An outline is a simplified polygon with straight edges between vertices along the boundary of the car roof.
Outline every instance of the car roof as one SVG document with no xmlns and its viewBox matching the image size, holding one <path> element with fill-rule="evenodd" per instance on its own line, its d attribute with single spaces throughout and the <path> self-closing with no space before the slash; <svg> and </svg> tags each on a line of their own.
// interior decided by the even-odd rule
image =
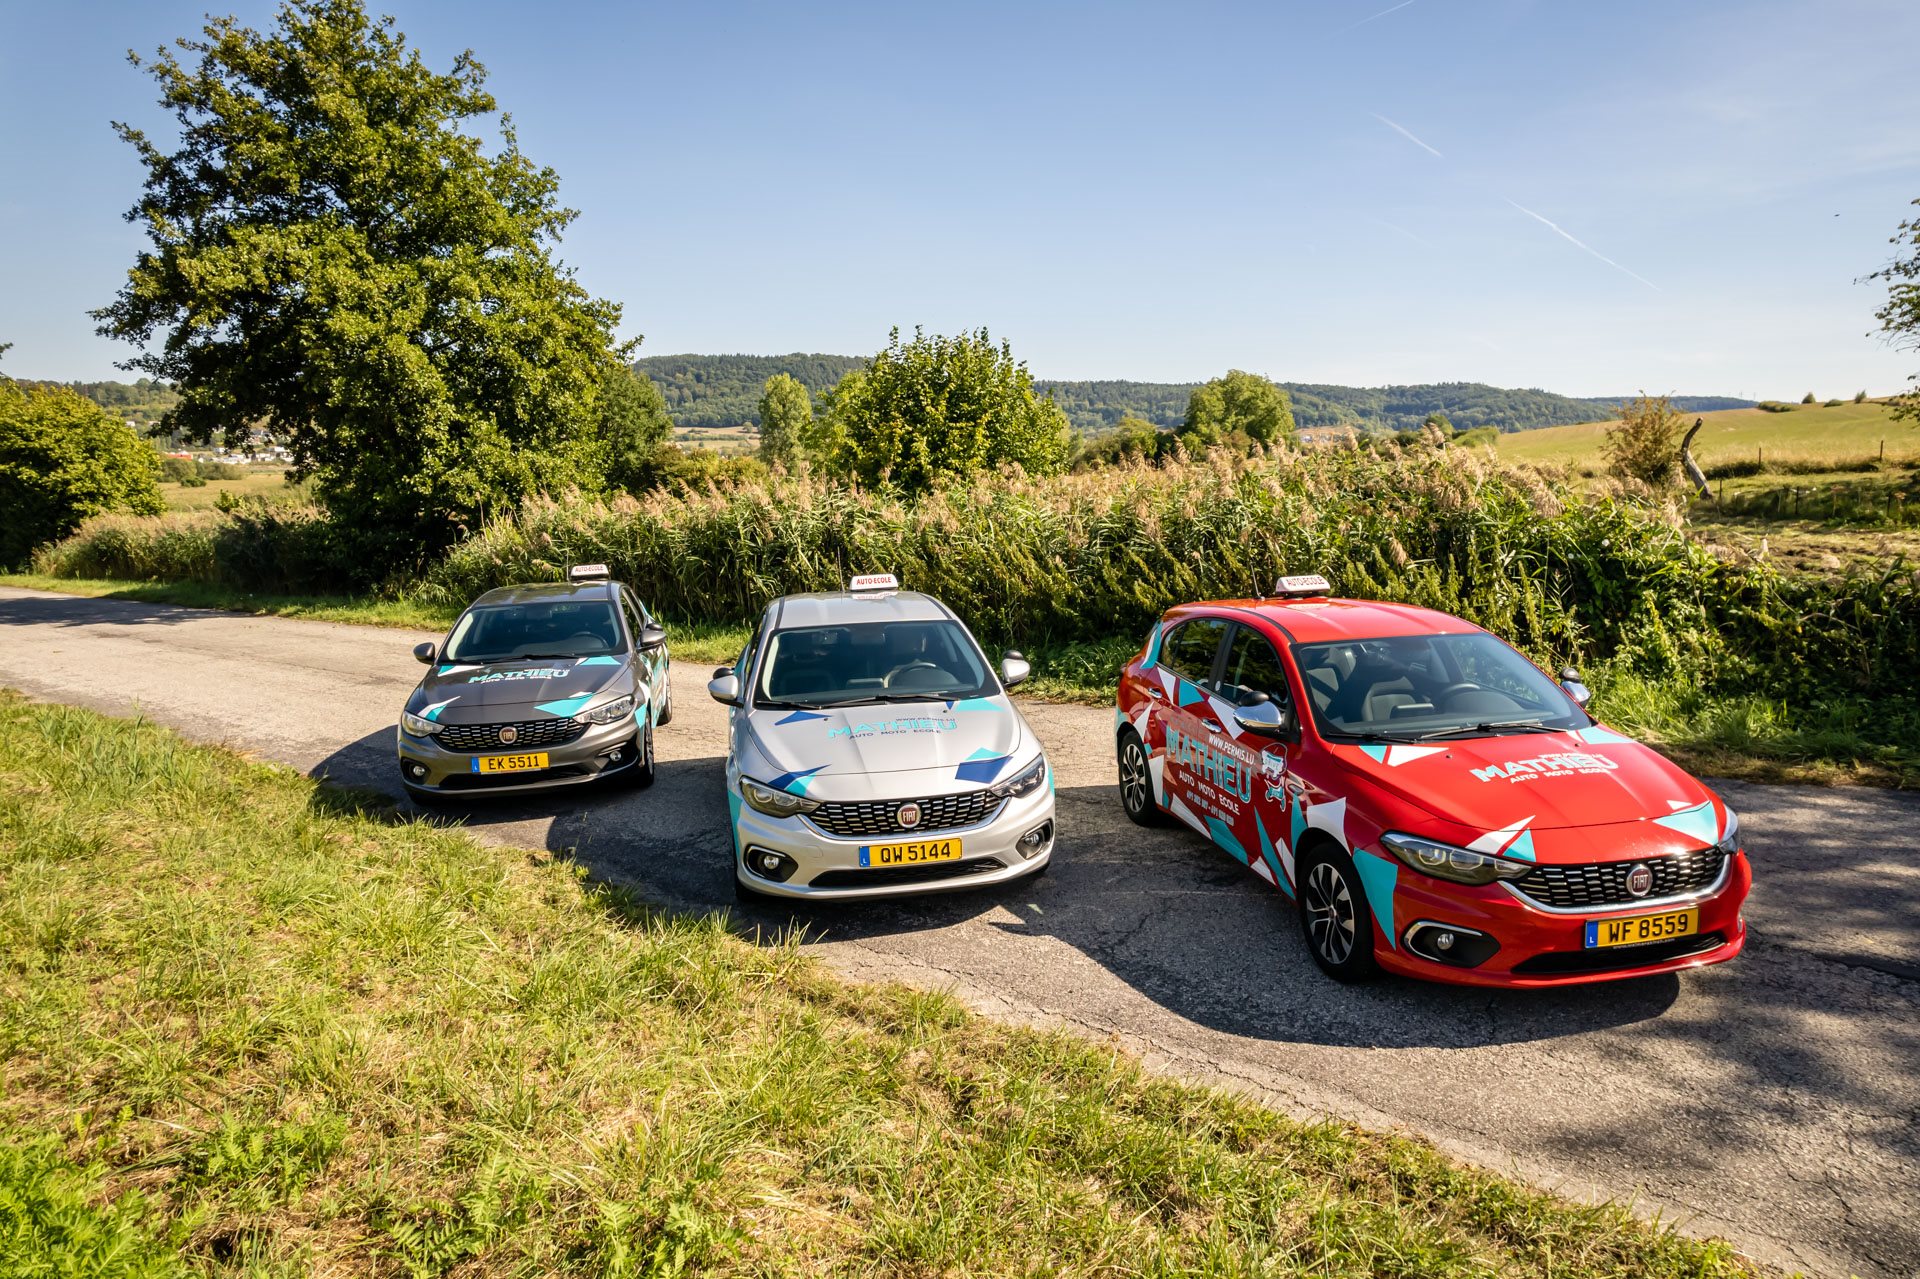
<svg viewBox="0 0 1920 1279">
<path fill-rule="evenodd" d="M 1328 597 L 1300 599 L 1234 599 L 1198 602 L 1171 609 L 1166 618 L 1170 622 L 1200 613 L 1225 611 L 1252 615 L 1274 624 L 1291 643 L 1309 643 L 1372 639 L 1421 634 L 1480 632 L 1481 628 L 1452 615 L 1412 605 Z"/>
<path fill-rule="evenodd" d="M 870 622 L 953 620 L 951 612 L 936 598 L 917 592 L 856 593 L 841 591 L 795 594 L 782 597 L 773 603 L 771 629 L 776 630 Z"/>
<path fill-rule="evenodd" d="M 572 583 L 547 583 L 512 585 L 489 590 L 476 599 L 470 607 L 485 605 L 507 605 L 560 600 L 612 600 L 614 583 L 603 579 Z"/>
</svg>

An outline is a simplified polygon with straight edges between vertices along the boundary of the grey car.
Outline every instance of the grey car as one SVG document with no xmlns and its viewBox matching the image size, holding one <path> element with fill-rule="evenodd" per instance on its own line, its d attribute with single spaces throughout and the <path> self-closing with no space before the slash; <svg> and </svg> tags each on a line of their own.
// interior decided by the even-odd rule
<svg viewBox="0 0 1920 1279">
<path fill-rule="evenodd" d="M 566 583 L 523 585 L 490 590 L 468 606 L 441 645 L 421 644 L 414 655 L 430 669 L 408 699 L 396 732 L 402 782 L 415 795 L 511 793 L 617 779 L 639 787 L 651 784 L 655 773 L 654 732 L 672 716 L 666 633 L 629 589 L 609 579 L 603 565 L 573 567 Z"/>
</svg>

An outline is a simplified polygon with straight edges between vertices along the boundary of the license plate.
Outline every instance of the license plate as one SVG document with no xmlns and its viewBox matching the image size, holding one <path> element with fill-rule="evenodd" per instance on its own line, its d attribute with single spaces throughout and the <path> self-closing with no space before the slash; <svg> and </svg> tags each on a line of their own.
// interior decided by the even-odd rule
<svg viewBox="0 0 1920 1279">
<path fill-rule="evenodd" d="M 1584 945 L 1588 948 L 1602 948 L 1646 944 L 1691 935 L 1698 932 L 1698 910 L 1689 909 L 1636 916 L 1587 921 Z"/>
<path fill-rule="evenodd" d="M 946 839 L 864 846 L 859 849 L 859 863 L 862 868 L 872 867 L 877 868 L 907 866 L 957 860 L 961 855 L 961 841 L 955 837 Z"/>
<path fill-rule="evenodd" d="M 471 770 L 476 773 L 502 773 L 541 770 L 549 766 L 549 755 L 544 752 L 482 756 L 474 757 Z"/>
</svg>

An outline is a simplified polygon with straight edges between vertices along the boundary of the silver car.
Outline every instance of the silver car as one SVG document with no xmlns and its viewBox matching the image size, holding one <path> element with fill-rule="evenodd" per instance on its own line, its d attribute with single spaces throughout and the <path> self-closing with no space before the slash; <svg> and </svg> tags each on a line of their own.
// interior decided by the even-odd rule
<svg viewBox="0 0 1920 1279">
<path fill-rule="evenodd" d="M 1027 661 L 1009 652 L 995 671 L 966 627 L 938 599 L 899 590 L 890 574 L 855 578 L 849 591 L 785 596 L 769 605 L 736 665 L 717 670 L 708 691 L 731 709 L 726 778 L 734 841 L 736 890 L 742 898 L 858 899 L 988 886 L 1044 872 L 1054 846 L 1055 787 L 1038 739 L 1006 694 L 1030 673 Z"/>
<path fill-rule="evenodd" d="M 415 796 L 499 794 L 617 779 L 639 787 L 654 781 L 654 730 L 672 717 L 666 633 L 625 586 L 610 580 L 603 565 L 581 565 L 569 570 L 569 582 L 500 588 L 479 596 L 457 621 L 442 645 L 420 644 L 414 655 L 430 668 L 405 704 L 395 739 L 403 784 Z"/>
</svg>

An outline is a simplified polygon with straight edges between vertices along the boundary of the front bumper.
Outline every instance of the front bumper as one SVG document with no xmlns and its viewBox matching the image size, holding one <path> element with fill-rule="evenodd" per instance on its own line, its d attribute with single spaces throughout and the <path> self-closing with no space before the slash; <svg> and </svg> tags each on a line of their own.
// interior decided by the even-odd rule
<svg viewBox="0 0 1920 1279">
<path fill-rule="evenodd" d="M 988 819 L 971 826 L 934 831 L 845 838 L 828 834 L 802 816 L 779 818 L 763 814 L 741 802 L 735 780 L 729 803 L 734 811 L 735 870 L 739 882 L 764 895 L 811 900 L 854 900 L 926 894 L 992 886 L 1032 874 L 1048 864 L 1058 833 L 1054 828 L 1032 856 L 1017 848 L 1023 835 L 1054 822 L 1054 795 L 1050 775 L 1047 784 L 1026 797 L 1006 800 Z M 912 868 L 882 869 L 862 868 L 859 856 L 861 847 L 877 844 L 958 837 L 962 854 L 960 860 Z M 784 882 L 766 878 L 748 868 L 746 854 L 758 848 L 787 855 L 797 867 Z M 916 799 L 922 795 L 876 796 L 872 798 Z"/>
<path fill-rule="evenodd" d="M 473 769 L 477 757 L 518 753 L 511 747 L 479 752 L 446 751 L 434 739 L 416 737 L 396 727 L 397 755 L 403 781 L 409 790 L 424 794 L 472 796 L 522 793 L 588 783 L 629 769 L 638 764 L 640 723 L 631 718 L 604 725 L 589 725 L 579 738 L 561 745 L 530 748 L 548 754 L 548 769 L 523 773 L 481 774 Z"/>
<path fill-rule="evenodd" d="M 1502 886 L 1466 887 L 1405 871 L 1398 873 L 1393 899 L 1393 944 L 1375 947 L 1380 967 L 1402 975 L 1440 982 L 1506 988 L 1543 988 L 1627 979 L 1714 964 L 1734 958 L 1743 949 L 1747 931 L 1741 911 L 1751 886 L 1751 867 L 1743 851 L 1732 857 L 1719 884 L 1708 891 L 1667 904 L 1566 913 L 1548 912 L 1524 903 Z M 1631 916 L 1675 909 L 1698 909 L 1700 922 L 1695 937 L 1648 945 L 1589 951 L 1583 943 L 1588 920 Z M 1500 949 L 1475 967 L 1461 967 L 1422 956 L 1408 945 L 1415 926 L 1426 922 L 1481 933 L 1497 942 Z"/>
</svg>

